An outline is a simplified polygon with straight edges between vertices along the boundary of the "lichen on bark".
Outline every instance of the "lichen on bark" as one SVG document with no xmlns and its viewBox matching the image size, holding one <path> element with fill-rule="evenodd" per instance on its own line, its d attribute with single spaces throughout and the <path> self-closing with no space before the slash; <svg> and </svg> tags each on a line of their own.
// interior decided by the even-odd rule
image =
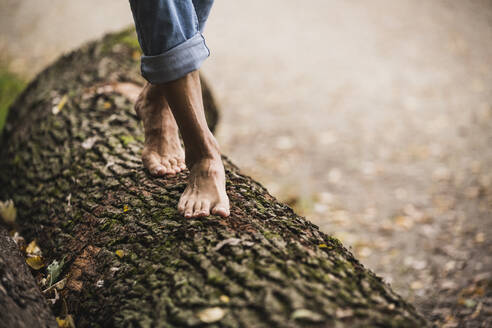
<svg viewBox="0 0 492 328">
<path fill-rule="evenodd" d="M 11 109 L 2 141 L 0 188 L 0 198 L 13 198 L 18 210 L 19 223 L 26 237 L 37 238 L 48 259 L 67 258 L 63 275 L 70 277 L 62 294 L 79 327 L 180 327 L 195 326 L 226 327 L 426 327 L 426 321 L 378 277 L 363 267 L 339 241 L 319 231 L 317 227 L 274 198 L 258 183 L 242 173 L 224 156 L 227 179 L 227 191 L 231 201 L 231 216 L 226 219 L 214 216 L 198 219 L 183 219 L 175 209 L 186 182 L 186 173 L 164 178 L 151 177 L 141 166 L 142 130 L 128 98 L 114 91 L 98 91 L 98 86 L 125 81 L 141 84 L 133 32 L 129 30 L 88 45 L 62 58 L 38 76 Z M 205 87 L 207 117 L 212 129 L 217 121 L 217 113 L 210 91 Z M 61 109 L 58 102 L 65 96 L 67 100 Z"/>
</svg>

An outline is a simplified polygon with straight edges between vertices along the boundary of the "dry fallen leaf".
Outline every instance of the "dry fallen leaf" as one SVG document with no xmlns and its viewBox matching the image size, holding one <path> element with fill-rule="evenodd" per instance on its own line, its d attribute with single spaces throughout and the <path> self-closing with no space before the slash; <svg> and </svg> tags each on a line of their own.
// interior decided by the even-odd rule
<svg viewBox="0 0 492 328">
<path fill-rule="evenodd" d="M 35 240 L 34 240 L 30 242 L 26 249 L 26 253 L 28 256 L 32 256 L 36 255 L 40 256 L 41 255 L 41 251 L 37 244 Z"/>
<path fill-rule="evenodd" d="M 38 270 L 45 266 L 44 265 L 43 260 L 41 256 L 33 256 L 26 258 L 26 262 L 29 266 L 35 270 Z"/>
<path fill-rule="evenodd" d="M 0 201 L 0 216 L 1 218 L 6 224 L 11 225 L 15 222 L 16 216 L 16 209 L 12 200 L 8 200 L 4 202 Z"/>
<path fill-rule="evenodd" d="M 92 148 L 96 141 L 97 141 L 98 137 L 94 136 L 92 137 L 90 137 L 83 141 L 81 145 L 82 147 L 83 148 L 87 150 Z"/>
<path fill-rule="evenodd" d="M 18 233 L 20 232 L 15 231 L 12 237 L 12 238 L 17 245 L 18 245 L 20 249 L 24 249 L 25 247 L 25 241 L 23 237 Z"/>
<path fill-rule="evenodd" d="M 68 100 L 68 96 L 66 95 L 64 95 L 58 103 L 58 104 L 53 107 L 52 109 L 52 113 L 55 115 L 57 115 L 63 108 L 67 102 Z"/>
<path fill-rule="evenodd" d="M 71 315 L 68 315 L 64 318 L 56 317 L 56 320 L 60 328 L 75 328 L 75 324 L 73 319 Z"/>
<path fill-rule="evenodd" d="M 222 308 L 218 307 L 213 307 L 211 308 L 205 309 L 199 312 L 198 313 L 197 315 L 200 320 L 205 323 L 211 323 L 216 322 L 222 319 L 226 313 Z"/>
<path fill-rule="evenodd" d="M 314 312 L 307 309 L 297 309 L 291 314 L 291 318 L 294 320 L 300 320 L 314 322 L 319 322 L 323 320 L 323 317 L 319 314 Z"/>
</svg>

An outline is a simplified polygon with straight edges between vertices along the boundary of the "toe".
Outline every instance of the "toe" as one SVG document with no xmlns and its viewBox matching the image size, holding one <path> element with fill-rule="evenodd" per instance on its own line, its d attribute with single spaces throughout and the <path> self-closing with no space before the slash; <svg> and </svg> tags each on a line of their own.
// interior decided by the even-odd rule
<svg viewBox="0 0 492 328">
<path fill-rule="evenodd" d="M 169 159 L 169 163 L 171 171 L 174 173 L 178 173 L 180 171 L 178 167 L 177 166 L 177 161 L 174 159 Z"/>
<path fill-rule="evenodd" d="M 186 207 L 187 200 L 186 198 L 182 196 L 180 199 L 179 203 L 178 204 L 178 210 L 181 215 L 184 215 Z"/>
<path fill-rule="evenodd" d="M 194 206 L 193 215 L 193 217 L 200 217 L 201 215 L 201 211 L 202 203 L 204 202 L 200 201 L 197 201 Z"/>
<path fill-rule="evenodd" d="M 144 165 L 151 174 L 155 175 L 159 175 L 165 173 L 165 167 L 161 165 L 159 158 L 155 153 L 151 152 L 146 152 L 144 149 L 144 153 L 142 155 L 142 161 Z"/>
<path fill-rule="evenodd" d="M 201 202 L 201 208 L 199 212 L 201 216 L 206 216 L 210 215 L 210 202 L 207 200 Z"/>
<path fill-rule="evenodd" d="M 212 209 L 212 213 L 213 215 L 217 215 L 223 217 L 228 217 L 230 213 L 229 214 L 229 210 L 225 207 L 221 206 L 217 206 Z"/>
<path fill-rule="evenodd" d="M 172 170 L 173 169 L 175 173 L 179 173 L 181 170 L 181 169 L 177 164 L 173 164 L 172 166 Z"/>
<path fill-rule="evenodd" d="M 229 204 L 228 199 L 226 199 L 216 204 L 211 211 L 212 214 L 214 215 L 218 215 L 222 217 L 226 217 L 230 215 Z"/>
<path fill-rule="evenodd" d="M 185 206 L 184 215 L 185 218 L 191 218 L 193 214 L 194 201 L 188 200 Z"/>
<path fill-rule="evenodd" d="M 185 165 L 184 161 L 180 160 L 178 161 L 178 165 L 181 170 L 185 170 L 186 168 L 186 163 Z"/>
<path fill-rule="evenodd" d="M 170 166 L 170 171 L 174 173 L 174 174 L 179 172 L 180 171 L 177 165 L 177 163 L 176 159 L 172 158 L 170 158 L 169 160 L 168 158 L 169 168 Z"/>
<path fill-rule="evenodd" d="M 166 168 L 161 165 L 157 165 L 155 166 L 151 166 L 149 170 L 151 174 L 158 176 L 162 176 L 162 175 L 166 174 Z"/>
<path fill-rule="evenodd" d="M 164 168 L 165 166 L 166 173 L 170 175 L 172 175 L 176 172 L 172 169 L 172 167 L 169 162 L 168 160 L 161 160 L 161 164 Z"/>
<path fill-rule="evenodd" d="M 166 169 L 160 162 L 158 156 L 152 153 L 148 154 L 146 154 L 142 156 L 142 160 L 144 165 L 149 171 L 152 175 L 162 175 L 166 173 Z"/>
</svg>

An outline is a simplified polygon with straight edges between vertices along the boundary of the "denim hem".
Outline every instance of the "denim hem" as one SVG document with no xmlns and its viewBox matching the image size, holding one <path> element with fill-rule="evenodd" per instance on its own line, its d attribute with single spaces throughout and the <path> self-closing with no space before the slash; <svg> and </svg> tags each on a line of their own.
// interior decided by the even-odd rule
<svg viewBox="0 0 492 328">
<path fill-rule="evenodd" d="M 193 71 L 199 69 L 204 60 L 211 54 L 206 45 L 202 34 L 199 32 L 191 38 L 180 44 L 161 54 L 152 56 L 147 56 L 143 55 L 141 58 L 141 68 L 142 76 L 149 82 L 153 84 L 157 84 L 169 82 L 180 78 Z"/>
</svg>

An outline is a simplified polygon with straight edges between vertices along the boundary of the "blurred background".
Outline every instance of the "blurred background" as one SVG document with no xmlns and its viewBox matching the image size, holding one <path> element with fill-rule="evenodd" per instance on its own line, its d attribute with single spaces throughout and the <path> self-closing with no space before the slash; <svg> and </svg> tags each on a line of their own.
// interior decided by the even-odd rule
<svg viewBox="0 0 492 328">
<path fill-rule="evenodd" d="M 339 238 L 368 267 L 381 276 L 431 320 L 443 327 L 492 327 L 492 173 L 492 0 L 373 0 L 369 1 L 341 0 L 275 0 L 217 1 L 213 8 L 205 33 L 212 54 L 202 68 L 220 105 L 222 117 L 217 134 L 222 149 L 244 172 L 264 184 L 273 195 L 288 203 L 326 232 Z M 94 1 L 36 0 L 0 0 L 0 125 L 7 105 L 32 77 L 60 55 L 88 41 L 133 24 L 128 2 L 119 0 Z"/>
</svg>

